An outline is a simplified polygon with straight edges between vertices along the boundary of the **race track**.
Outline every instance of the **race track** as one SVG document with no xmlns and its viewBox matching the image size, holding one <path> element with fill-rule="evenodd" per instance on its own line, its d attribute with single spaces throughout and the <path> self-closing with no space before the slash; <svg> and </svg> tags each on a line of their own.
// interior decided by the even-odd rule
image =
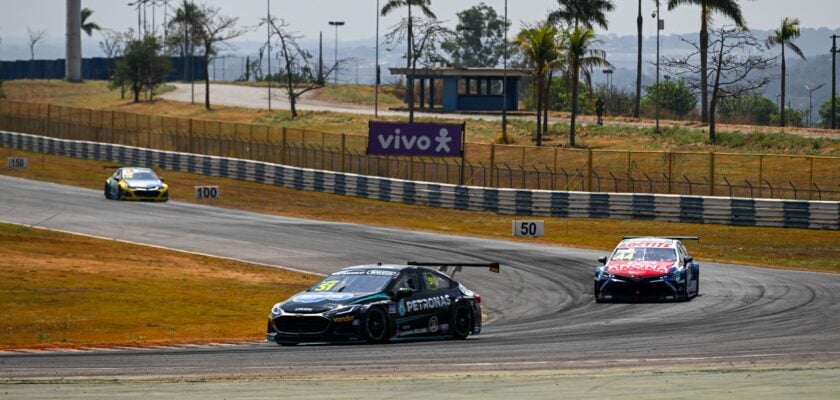
<svg viewBox="0 0 840 400">
<path fill-rule="evenodd" d="M 400 263 L 411 260 L 480 262 L 501 261 L 502 274 L 471 270 L 459 274 L 458 279 L 481 294 L 491 320 L 482 334 L 465 341 L 412 342 L 381 345 L 310 345 L 287 348 L 261 342 L 230 347 L 116 350 L 0 355 L 0 378 L 146 375 L 279 374 L 287 375 L 340 371 L 406 371 L 503 370 L 741 362 L 766 361 L 837 361 L 840 353 L 840 275 L 775 270 L 701 262 L 701 295 L 690 302 L 661 304 L 595 304 L 592 297 L 592 273 L 597 257 L 605 253 L 573 249 L 295 219 L 175 202 L 158 204 L 106 201 L 98 191 L 0 176 L 0 220 L 132 241 L 324 273 L 347 265 L 378 262 Z"/>
</svg>

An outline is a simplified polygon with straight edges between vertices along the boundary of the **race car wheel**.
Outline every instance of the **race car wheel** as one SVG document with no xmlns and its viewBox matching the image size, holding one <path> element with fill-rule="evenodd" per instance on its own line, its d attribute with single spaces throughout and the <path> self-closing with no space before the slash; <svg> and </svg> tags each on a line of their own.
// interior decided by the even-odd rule
<svg viewBox="0 0 840 400">
<path fill-rule="evenodd" d="M 104 195 L 106 199 L 111 199 L 110 190 L 110 188 L 108 184 L 106 183 L 104 187 Z"/>
<path fill-rule="evenodd" d="M 385 342 L 388 338 L 387 314 L 379 307 L 374 307 L 369 309 L 366 316 L 364 326 L 364 333 L 369 343 L 380 343 Z"/>
<path fill-rule="evenodd" d="M 472 331 L 472 313 L 470 308 L 467 304 L 461 303 L 457 303 L 452 310 L 451 318 L 452 336 L 456 339 L 466 339 Z"/>
</svg>

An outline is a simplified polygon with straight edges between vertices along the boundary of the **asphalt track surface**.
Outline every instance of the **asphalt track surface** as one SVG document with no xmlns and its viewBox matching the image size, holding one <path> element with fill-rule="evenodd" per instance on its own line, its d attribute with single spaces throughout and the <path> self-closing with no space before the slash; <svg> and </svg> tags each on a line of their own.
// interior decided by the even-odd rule
<svg viewBox="0 0 840 400">
<path fill-rule="evenodd" d="M 48 378 L 93 376 L 280 375 L 335 373 L 546 369 L 652 365 L 672 366 L 729 363 L 837 361 L 840 357 L 840 275 L 776 270 L 701 262 L 701 295 L 688 303 L 596 304 L 591 294 L 593 265 L 600 252 L 547 246 L 287 218 L 177 202 L 159 204 L 106 201 L 98 191 L 0 176 L 0 221 L 57 229 L 301 269 L 325 274 L 343 266 L 381 261 L 399 263 L 409 260 L 477 262 L 498 260 L 503 266 L 501 275 L 472 269 L 461 273 L 457 279 L 480 294 L 491 320 L 482 334 L 461 342 L 453 340 L 376 344 L 280 346 L 262 342 L 215 348 L 140 349 L 0 355 L 0 378 Z"/>
</svg>

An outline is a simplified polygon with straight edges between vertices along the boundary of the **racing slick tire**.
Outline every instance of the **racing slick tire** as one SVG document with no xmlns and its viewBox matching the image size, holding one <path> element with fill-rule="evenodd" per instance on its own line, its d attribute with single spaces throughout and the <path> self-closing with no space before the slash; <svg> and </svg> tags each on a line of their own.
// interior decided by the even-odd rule
<svg viewBox="0 0 840 400">
<path fill-rule="evenodd" d="M 380 307 L 372 307 L 367 311 L 363 327 L 364 336 L 369 343 L 384 343 L 389 339 L 388 318 L 386 312 Z"/>
<path fill-rule="evenodd" d="M 472 311 L 468 305 L 464 303 L 459 303 L 452 307 L 450 324 L 451 326 L 453 339 L 466 339 L 472 331 Z"/>
<path fill-rule="evenodd" d="M 110 192 L 110 188 L 108 184 L 106 183 L 104 187 L 104 194 L 105 198 L 110 200 L 111 198 Z"/>
</svg>

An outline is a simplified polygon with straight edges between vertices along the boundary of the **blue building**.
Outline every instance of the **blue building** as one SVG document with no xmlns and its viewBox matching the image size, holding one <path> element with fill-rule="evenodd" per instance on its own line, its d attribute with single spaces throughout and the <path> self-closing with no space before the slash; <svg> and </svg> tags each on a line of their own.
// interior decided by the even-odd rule
<svg viewBox="0 0 840 400">
<path fill-rule="evenodd" d="M 523 69 L 507 69 L 507 90 L 502 90 L 505 73 L 503 69 L 493 68 L 417 68 L 412 76 L 409 68 L 390 68 L 391 75 L 406 75 L 407 79 L 413 79 L 415 92 L 418 99 L 415 103 L 416 110 L 452 112 L 466 111 L 473 112 L 477 111 L 498 112 L 505 108 L 509 111 L 517 111 L 519 99 L 519 84 L 522 79 L 530 76 L 530 71 Z"/>
</svg>

